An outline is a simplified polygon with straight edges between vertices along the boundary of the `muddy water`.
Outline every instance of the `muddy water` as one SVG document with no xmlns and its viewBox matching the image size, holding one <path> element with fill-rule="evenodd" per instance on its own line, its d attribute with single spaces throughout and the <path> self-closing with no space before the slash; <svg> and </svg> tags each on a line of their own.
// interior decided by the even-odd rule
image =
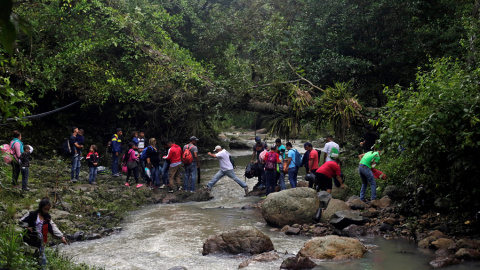
<svg viewBox="0 0 480 270">
<path fill-rule="evenodd" d="M 131 213 L 122 225 L 122 232 L 110 237 L 92 241 L 78 242 L 62 249 L 65 253 L 74 257 L 75 261 L 103 267 L 107 269 L 167 269 L 177 266 L 182 266 L 188 269 L 206 270 L 211 269 L 238 269 L 238 265 L 248 257 L 238 255 L 202 256 L 202 244 L 208 236 L 242 225 L 254 226 L 268 235 L 272 239 L 275 249 L 282 254 L 280 260 L 267 263 L 253 262 L 247 269 L 279 269 L 282 259 L 297 253 L 308 237 L 296 236 L 283 236 L 276 232 L 270 232 L 270 228 L 256 211 L 240 209 L 246 204 L 257 202 L 259 198 L 245 197 L 243 189 L 233 181 L 225 177 L 214 186 L 212 193 L 215 199 L 207 202 L 146 206 Z M 337 270 L 348 269 L 430 269 L 428 264 L 434 254 L 417 250 L 414 245 L 402 240 L 385 240 L 380 237 L 360 239 L 373 249 L 363 259 L 338 262 L 321 262 L 321 269 L 333 269 Z M 206 184 L 218 170 L 218 161 L 202 156 L 202 187 Z M 243 169 L 251 157 L 251 151 L 230 151 L 236 158 L 237 167 L 236 174 L 242 179 Z M 463 265 L 449 269 L 473 269 L 476 265 Z M 257 181 L 250 178 L 247 183 L 251 188 Z"/>
</svg>

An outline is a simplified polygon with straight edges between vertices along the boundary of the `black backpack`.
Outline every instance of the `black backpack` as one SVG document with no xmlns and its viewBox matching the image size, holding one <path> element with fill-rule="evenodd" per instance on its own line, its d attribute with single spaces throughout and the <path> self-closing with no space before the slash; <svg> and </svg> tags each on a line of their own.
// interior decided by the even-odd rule
<svg viewBox="0 0 480 270">
<path fill-rule="evenodd" d="M 250 162 L 247 166 L 245 172 L 245 177 L 249 179 L 258 176 L 258 165 L 259 164 Z"/>
<path fill-rule="evenodd" d="M 62 147 L 62 153 L 67 156 L 72 156 L 74 154 L 74 150 L 72 146 L 71 146 L 68 138 L 67 140 L 63 142 Z"/>
</svg>

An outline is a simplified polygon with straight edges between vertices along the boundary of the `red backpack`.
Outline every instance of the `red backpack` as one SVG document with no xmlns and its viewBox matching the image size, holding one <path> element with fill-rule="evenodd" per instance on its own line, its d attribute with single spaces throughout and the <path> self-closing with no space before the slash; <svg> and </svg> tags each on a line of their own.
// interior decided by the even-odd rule
<svg viewBox="0 0 480 270">
<path fill-rule="evenodd" d="M 277 162 L 276 154 L 274 153 L 267 153 L 266 156 L 265 165 L 265 169 L 268 170 L 273 171 L 271 170 L 276 170 L 276 166 Z"/>
<path fill-rule="evenodd" d="M 193 143 L 189 148 L 187 145 L 187 149 L 183 152 L 182 156 L 182 160 L 183 164 L 188 165 L 190 165 L 193 161 L 193 157 L 191 153 L 190 149 L 194 147 Z"/>
</svg>

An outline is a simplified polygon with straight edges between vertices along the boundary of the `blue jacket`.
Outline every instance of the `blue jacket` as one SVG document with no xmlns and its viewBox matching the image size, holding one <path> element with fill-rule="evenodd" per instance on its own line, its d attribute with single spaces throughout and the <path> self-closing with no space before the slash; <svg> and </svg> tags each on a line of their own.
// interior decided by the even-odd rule
<svg viewBox="0 0 480 270">
<path fill-rule="evenodd" d="M 111 142 L 112 149 L 112 153 L 121 153 L 122 151 L 122 143 L 121 138 L 119 138 L 117 134 L 114 134 L 112 137 L 112 144 Z"/>
</svg>

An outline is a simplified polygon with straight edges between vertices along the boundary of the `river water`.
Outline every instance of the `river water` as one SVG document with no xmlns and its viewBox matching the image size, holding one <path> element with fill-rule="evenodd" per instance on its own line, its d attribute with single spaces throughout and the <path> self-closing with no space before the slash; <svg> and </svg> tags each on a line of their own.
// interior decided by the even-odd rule
<svg viewBox="0 0 480 270">
<path fill-rule="evenodd" d="M 208 236 L 239 226 L 253 226 L 266 234 L 272 239 L 275 249 L 282 254 L 280 260 L 266 263 L 252 262 L 246 269 L 279 269 L 283 259 L 295 255 L 309 238 L 302 236 L 287 236 L 271 230 L 257 211 L 240 209 L 244 205 L 257 202 L 258 197 L 244 197 L 243 188 L 225 176 L 213 187 L 212 194 L 215 198 L 211 201 L 161 205 L 149 205 L 131 213 L 121 225 L 124 229 L 119 233 L 99 240 L 76 242 L 61 249 L 69 256 L 73 256 L 75 261 L 112 269 L 169 269 L 176 266 L 181 266 L 191 270 L 230 269 L 238 269 L 239 264 L 246 260 L 248 256 L 236 255 L 214 255 L 202 256 L 202 244 Z M 427 263 L 435 257 L 432 252 L 418 250 L 413 243 L 403 240 L 386 240 L 381 237 L 367 237 L 360 240 L 372 249 L 362 259 L 337 262 L 321 262 L 317 269 L 333 269 L 337 270 L 350 269 L 387 269 L 391 270 L 402 269 L 431 269 Z M 206 184 L 219 169 L 218 161 L 202 155 L 202 187 Z M 238 167 L 235 172 L 243 180 L 243 171 L 251 156 L 251 152 L 235 150 L 230 152 L 235 156 Z M 448 269 L 478 269 L 478 265 L 468 264 L 453 267 Z M 246 179 L 250 188 L 256 183 L 256 179 Z"/>
</svg>

